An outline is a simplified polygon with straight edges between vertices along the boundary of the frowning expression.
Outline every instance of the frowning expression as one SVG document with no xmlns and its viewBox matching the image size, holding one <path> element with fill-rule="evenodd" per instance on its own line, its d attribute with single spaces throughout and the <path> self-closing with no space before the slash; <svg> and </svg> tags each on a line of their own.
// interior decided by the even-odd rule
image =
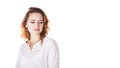
<svg viewBox="0 0 120 68">
<path fill-rule="evenodd" d="M 43 26 L 44 24 L 42 15 L 39 13 L 30 13 L 28 18 L 26 26 L 27 28 L 31 35 L 32 34 L 40 34 L 42 32 Z"/>
</svg>

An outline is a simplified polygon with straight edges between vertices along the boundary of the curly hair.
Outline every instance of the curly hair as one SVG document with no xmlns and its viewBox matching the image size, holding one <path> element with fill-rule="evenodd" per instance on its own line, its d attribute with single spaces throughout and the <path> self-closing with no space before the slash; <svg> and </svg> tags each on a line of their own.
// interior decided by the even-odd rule
<svg viewBox="0 0 120 68">
<path fill-rule="evenodd" d="M 40 34 L 40 39 L 42 44 L 43 42 L 44 37 L 45 38 L 48 33 L 49 28 L 48 25 L 48 19 L 45 13 L 42 9 L 35 7 L 30 7 L 27 12 L 26 15 L 25 15 L 23 20 L 21 24 L 21 37 L 27 40 L 30 40 L 30 34 L 27 28 L 25 27 L 29 16 L 31 13 L 40 13 L 42 15 L 44 24 L 43 27 L 43 29 L 41 33 Z"/>
</svg>

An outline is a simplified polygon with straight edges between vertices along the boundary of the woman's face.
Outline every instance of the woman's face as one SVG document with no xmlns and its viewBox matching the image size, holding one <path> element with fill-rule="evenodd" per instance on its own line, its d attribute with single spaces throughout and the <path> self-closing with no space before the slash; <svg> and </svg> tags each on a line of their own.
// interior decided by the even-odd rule
<svg viewBox="0 0 120 68">
<path fill-rule="evenodd" d="M 40 34 L 42 32 L 43 26 L 44 24 L 42 15 L 39 13 L 30 13 L 28 18 L 26 26 L 27 28 L 31 35 L 32 34 Z"/>
</svg>

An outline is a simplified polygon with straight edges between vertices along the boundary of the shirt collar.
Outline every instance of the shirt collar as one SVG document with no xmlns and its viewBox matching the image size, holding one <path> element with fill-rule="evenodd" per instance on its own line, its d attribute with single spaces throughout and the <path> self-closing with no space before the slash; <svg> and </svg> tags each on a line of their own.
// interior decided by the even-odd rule
<svg viewBox="0 0 120 68">
<path fill-rule="evenodd" d="M 36 48 L 37 47 L 41 47 L 41 41 L 39 41 L 34 44 L 32 49 Z M 30 49 L 29 45 L 26 40 L 25 44 L 25 48 L 26 46 L 29 50 Z"/>
</svg>

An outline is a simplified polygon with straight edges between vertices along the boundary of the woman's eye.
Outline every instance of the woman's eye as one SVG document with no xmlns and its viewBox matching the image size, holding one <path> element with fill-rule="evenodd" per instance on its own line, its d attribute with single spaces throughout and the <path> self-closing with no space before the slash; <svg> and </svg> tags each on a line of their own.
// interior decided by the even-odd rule
<svg viewBox="0 0 120 68">
<path fill-rule="evenodd" d="M 30 22 L 33 23 L 35 22 Z"/>
<path fill-rule="evenodd" d="M 39 22 L 39 24 L 43 24 L 43 22 Z"/>
</svg>

